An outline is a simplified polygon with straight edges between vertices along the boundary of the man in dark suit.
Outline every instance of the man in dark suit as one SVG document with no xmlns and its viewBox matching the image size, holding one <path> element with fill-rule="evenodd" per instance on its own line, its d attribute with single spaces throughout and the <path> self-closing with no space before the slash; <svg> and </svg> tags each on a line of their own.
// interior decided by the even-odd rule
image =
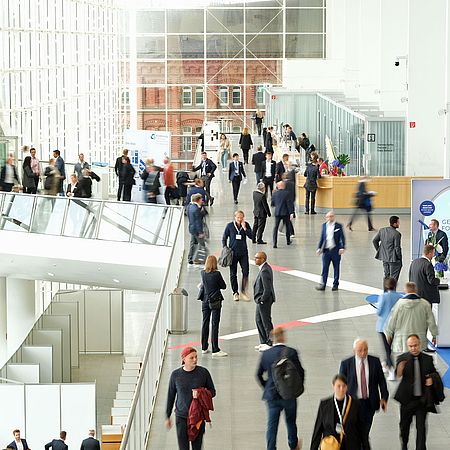
<svg viewBox="0 0 450 450">
<path fill-rule="evenodd" d="M 229 180 L 232 184 L 233 192 L 234 203 L 238 205 L 238 196 L 240 188 L 241 181 L 246 177 L 246 175 L 243 164 L 239 159 L 239 155 L 235 152 L 233 155 L 233 161 L 230 162 L 229 167 Z"/>
<path fill-rule="evenodd" d="M 319 255 L 322 254 L 322 283 L 316 287 L 316 290 L 325 291 L 328 276 L 330 263 L 333 262 L 334 278 L 332 290 L 337 291 L 338 289 L 341 257 L 345 250 L 345 236 L 343 230 L 342 224 L 335 222 L 335 216 L 334 211 L 329 211 L 326 215 L 326 222 L 322 226 L 321 236 L 316 253 Z"/>
<path fill-rule="evenodd" d="M 360 339 L 356 339 L 353 346 L 354 356 L 341 361 L 339 372 L 347 377 L 348 387 L 348 393 L 353 397 L 359 399 L 361 415 L 364 426 L 363 430 L 368 440 L 375 412 L 381 408 L 386 411 L 389 394 L 385 378 L 379 358 L 368 354 L 368 345 L 367 341 Z"/>
<path fill-rule="evenodd" d="M 45 450 L 49 450 L 50 448 L 53 450 L 68 450 L 68 446 L 65 444 L 66 436 L 66 432 L 61 430 L 60 434 L 60 438 L 58 439 L 53 439 L 50 443 L 46 444 L 45 445 Z"/>
<path fill-rule="evenodd" d="M 294 206 L 291 194 L 287 189 L 286 191 L 284 181 L 277 182 L 277 189 L 272 196 L 272 204 L 275 208 L 274 214 L 275 216 L 275 224 L 273 232 L 273 248 L 277 248 L 278 228 L 282 220 L 285 226 L 287 245 L 291 245 L 291 241 L 290 237 L 292 233 L 292 227 L 290 223 L 290 220 L 293 215 L 294 210 Z"/>
<path fill-rule="evenodd" d="M 20 431 L 18 428 L 13 431 L 14 441 L 9 444 L 8 447 L 12 449 L 17 450 L 20 448 L 20 443 L 22 446 L 23 450 L 30 450 L 26 440 L 21 438 Z"/>
<path fill-rule="evenodd" d="M 193 167 L 193 171 L 197 171 L 200 170 L 200 176 L 203 180 L 205 184 L 205 189 L 207 193 L 209 205 L 213 206 L 214 199 L 211 195 L 210 188 L 211 183 L 214 176 L 214 173 L 217 168 L 216 164 L 212 160 L 207 157 L 207 153 L 204 151 L 202 151 L 201 156 L 201 162 L 197 167 Z"/>
<path fill-rule="evenodd" d="M 394 397 L 400 404 L 400 433 L 402 450 L 407 450 L 411 423 L 414 415 L 416 422 L 416 450 L 426 450 L 426 424 L 427 410 L 425 406 L 424 398 L 426 390 L 426 386 L 431 386 L 433 382 L 430 375 L 436 372 L 432 357 L 421 352 L 421 342 L 417 335 L 413 334 L 408 337 L 407 342 L 409 352 L 401 355 L 397 358 L 397 364 L 396 369 L 397 377 L 401 379 L 398 388 Z"/>
<path fill-rule="evenodd" d="M 433 219 L 430 221 L 429 228 L 430 230 L 427 237 L 425 244 L 432 244 L 436 251 L 435 253 L 436 260 L 441 262 L 445 260 L 447 256 L 449 248 L 448 243 L 448 239 L 447 234 L 443 231 L 439 229 L 439 222 L 437 219 Z M 438 245 L 440 248 L 436 248 Z"/>
<path fill-rule="evenodd" d="M 282 160 L 276 163 L 275 178 L 275 182 L 280 182 L 283 178 L 283 174 L 289 170 L 289 155 L 287 154 L 283 154 L 282 159 Z"/>
<path fill-rule="evenodd" d="M 124 186 L 122 182 L 120 181 L 121 179 L 121 172 L 123 163 L 121 158 L 129 156 L 128 155 L 128 149 L 124 149 L 121 156 L 117 157 L 114 168 L 116 176 L 118 177 L 118 184 L 117 201 L 120 201 L 122 196 L 122 191 Z"/>
<path fill-rule="evenodd" d="M 271 334 L 273 327 L 271 316 L 271 311 L 272 305 L 275 301 L 275 293 L 273 283 L 273 272 L 271 267 L 267 262 L 267 255 L 263 252 L 258 252 L 255 256 L 255 262 L 259 269 L 259 272 L 254 284 L 254 300 L 256 304 L 256 312 L 255 319 L 258 331 L 260 342 L 260 344 L 254 348 L 259 351 L 264 351 L 268 349 L 272 346 Z"/>
<path fill-rule="evenodd" d="M 263 182 L 259 182 L 257 188 L 253 193 L 253 203 L 254 207 L 253 212 L 254 216 L 253 233 L 253 243 L 262 244 L 267 244 L 263 239 L 263 233 L 265 228 L 267 217 L 271 215 L 270 209 L 265 196 L 265 186 Z"/>
<path fill-rule="evenodd" d="M 399 216 L 391 216 L 389 220 L 390 226 L 388 227 L 380 228 L 373 240 L 373 244 L 375 248 L 376 252 L 375 258 L 383 262 L 384 274 L 384 279 L 389 278 L 394 278 L 397 282 L 399 277 L 402 266 L 401 234 L 398 230 L 400 223 Z"/>
<path fill-rule="evenodd" d="M 409 275 L 409 281 L 414 282 L 416 285 L 418 296 L 428 301 L 431 305 L 434 303 L 440 303 L 440 298 L 438 286 L 440 283 L 440 279 L 435 277 L 434 268 L 431 261 L 434 256 L 435 250 L 432 244 L 426 244 L 423 249 L 423 255 L 413 261 L 410 266 Z"/>
<path fill-rule="evenodd" d="M 264 142 L 265 149 L 266 153 L 271 152 L 269 153 L 273 153 L 273 139 L 272 135 L 274 131 L 273 132 L 273 127 L 268 127 L 266 136 Z"/>
<path fill-rule="evenodd" d="M 265 154 L 263 153 L 263 149 L 261 145 L 257 148 L 258 151 L 252 155 L 252 163 L 254 166 L 256 181 L 257 185 L 262 179 L 262 175 L 263 170 L 262 167 L 265 160 Z"/>
<path fill-rule="evenodd" d="M 53 155 L 55 159 L 55 163 L 56 167 L 58 170 L 60 175 L 59 182 L 59 194 L 60 196 L 64 196 L 63 181 L 64 181 L 66 177 L 65 168 L 65 163 L 63 159 L 60 155 L 60 151 L 58 150 L 53 150 Z"/>
<path fill-rule="evenodd" d="M 267 198 L 269 189 L 272 196 L 274 178 L 275 180 L 276 163 L 273 159 L 273 153 L 267 151 L 265 155 L 266 159 L 262 164 L 262 180 L 266 187 L 265 194 Z"/>
<path fill-rule="evenodd" d="M 272 374 L 272 366 L 276 363 L 285 355 L 295 366 L 303 380 L 305 375 L 296 350 L 286 345 L 285 334 L 283 328 L 277 326 L 272 333 L 275 345 L 262 354 L 256 375 L 260 385 L 264 388 L 263 398 L 267 403 L 268 412 L 267 429 L 266 437 L 268 449 L 276 449 L 279 416 L 284 409 L 288 436 L 288 445 L 290 449 L 300 450 L 301 444 L 297 435 L 296 417 L 297 413 L 297 403 L 296 399 L 285 400 L 281 398 L 276 389 Z M 267 374 L 266 379 L 263 374 Z"/>
<path fill-rule="evenodd" d="M 100 450 L 100 445 L 99 441 L 95 438 L 95 430 L 89 430 L 89 434 L 88 438 L 84 439 L 82 442 L 80 450 Z"/>
<path fill-rule="evenodd" d="M 189 232 L 191 236 L 190 245 L 188 256 L 188 264 L 197 264 L 200 262 L 196 260 L 194 262 L 194 255 L 198 246 L 204 246 L 204 237 L 203 216 L 201 210 L 203 202 L 202 194 L 198 193 L 192 195 L 191 199 L 191 203 L 187 206 L 187 214 L 189 222 Z"/>
</svg>

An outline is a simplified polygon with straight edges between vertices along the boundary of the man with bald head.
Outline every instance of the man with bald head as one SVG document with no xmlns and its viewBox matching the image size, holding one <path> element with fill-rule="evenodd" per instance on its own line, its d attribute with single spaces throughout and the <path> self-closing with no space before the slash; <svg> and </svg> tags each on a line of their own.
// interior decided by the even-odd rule
<svg viewBox="0 0 450 450">
<path fill-rule="evenodd" d="M 255 262 L 259 269 L 259 272 L 254 284 L 254 300 L 256 304 L 256 310 L 255 319 L 258 331 L 260 342 L 261 343 L 254 348 L 259 351 L 264 351 L 268 349 L 272 346 L 271 333 L 273 329 L 271 314 L 272 305 L 275 301 L 275 293 L 273 283 L 273 272 L 271 267 L 267 262 L 267 255 L 263 252 L 258 252 L 255 256 Z"/>
<path fill-rule="evenodd" d="M 354 342 L 353 349 L 355 355 L 342 361 L 340 365 L 339 373 L 343 374 L 347 378 L 348 384 L 348 393 L 354 398 L 359 398 L 361 417 L 365 426 L 363 431 L 366 435 L 368 440 L 374 414 L 381 408 L 386 411 L 389 394 L 381 363 L 379 358 L 368 354 L 368 344 L 366 340 L 357 338 Z"/>
<path fill-rule="evenodd" d="M 328 277 L 330 263 L 333 262 L 334 278 L 332 290 L 337 292 L 339 283 L 340 265 L 341 256 L 345 250 L 345 237 L 342 224 L 335 222 L 335 213 L 331 210 L 326 215 L 326 222 L 322 226 L 321 236 L 316 253 L 318 255 L 322 254 L 322 281 L 320 285 L 315 288 L 318 290 L 323 291 L 325 290 Z"/>
</svg>

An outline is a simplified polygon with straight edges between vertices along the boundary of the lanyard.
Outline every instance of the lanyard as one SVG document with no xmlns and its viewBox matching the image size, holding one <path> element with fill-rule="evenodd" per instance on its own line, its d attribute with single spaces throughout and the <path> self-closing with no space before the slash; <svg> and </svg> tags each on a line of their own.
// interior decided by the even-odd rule
<svg viewBox="0 0 450 450">
<path fill-rule="evenodd" d="M 233 222 L 233 224 L 238 234 L 240 234 L 240 233 L 242 229 L 242 226 L 241 229 L 238 229 L 236 225 L 236 222 Z"/>
<path fill-rule="evenodd" d="M 343 427 L 343 421 L 342 414 L 346 414 L 345 413 L 347 401 L 347 397 L 346 395 L 344 401 L 343 406 L 342 413 L 339 410 L 339 409 L 336 398 L 334 395 L 334 401 L 335 405 L 338 415 L 341 424 Z"/>
</svg>

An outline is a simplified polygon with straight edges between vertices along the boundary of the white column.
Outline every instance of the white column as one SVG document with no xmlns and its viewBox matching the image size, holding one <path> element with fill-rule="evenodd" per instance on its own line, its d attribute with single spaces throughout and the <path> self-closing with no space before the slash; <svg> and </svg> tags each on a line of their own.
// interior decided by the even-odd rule
<svg viewBox="0 0 450 450">
<path fill-rule="evenodd" d="M 406 175 L 413 176 L 442 176 L 444 172 L 444 133 L 445 117 L 437 114 L 443 107 L 446 85 L 446 27 L 447 15 L 446 0 L 435 0 L 428 2 L 421 0 L 409 0 L 409 36 L 408 61 L 408 103 L 406 139 L 407 144 L 406 161 Z M 410 128 L 410 122 L 415 122 L 415 128 Z"/>
<path fill-rule="evenodd" d="M 6 290 L 6 277 L 0 277 L 0 367 L 4 367 L 3 366 L 7 359 L 6 357 L 7 351 L 7 313 Z"/>
<path fill-rule="evenodd" d="M 446 78 L 447 82 L 446 87 L 446 101 L 445 105 L 443 109 L 446 110 L 445 144 L 444 149 L 444 174 L 443 174 L 445 178 L 450 178 L 450 2 L 447 0 L 446 27 L 446 45 L 445 49 L 446 69 Z"/>
<path fill-rule="evenodd" d="M 35 281 L 12 278 L 8 277 L 6 280 L 7 332 L 7 342 L 8 358 L 12 355 L 22 343 L 32 328 L 35 322 Z"/>
</svg>

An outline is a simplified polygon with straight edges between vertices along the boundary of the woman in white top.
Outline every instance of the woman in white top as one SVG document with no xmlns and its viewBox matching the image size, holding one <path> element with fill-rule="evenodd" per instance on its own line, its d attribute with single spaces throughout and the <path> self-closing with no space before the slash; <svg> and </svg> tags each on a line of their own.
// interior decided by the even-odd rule
<svg viewBox="0 0 450 450">
<path fill-rule="evenodd" d="M 231 158 L 231 147 L 230 142 L 226 136 L 223 132 L 220 136 L 220 146 L 218 154 L 218 162 L 220 161 L 222 168 L 223 172 L 228 170 L 228 162 Z"/>
</svg>

